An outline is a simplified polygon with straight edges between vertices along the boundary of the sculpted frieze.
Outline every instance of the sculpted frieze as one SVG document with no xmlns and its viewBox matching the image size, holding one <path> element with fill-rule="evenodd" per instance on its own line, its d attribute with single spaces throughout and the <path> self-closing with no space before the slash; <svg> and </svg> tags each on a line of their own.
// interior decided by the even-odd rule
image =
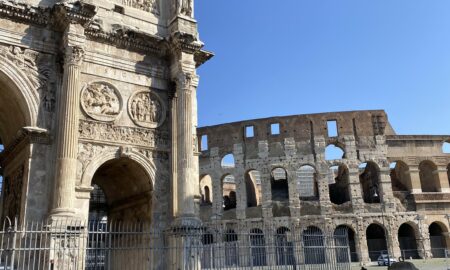
<svg viewBox="0 0 450 270">
<path fill-rule="evenodd" d="M 24 176 L 24 167 L 23 164 L 20 168 L 5 177 L 3 187 L 3 192 L 5 195 L 3 203 L 3 219 L 7 217 L 12 218 L 20 217 L 21 204 L 23 180 Z"/>
<path fill-rule="evenodd" d="M 160 0 L 119 0 L 123 5 L 131 7 L 149 12 L 154 13 L 152 14 L 158 15 L 160 14 L 159 1 Z"/>
<path fill-rule="evenodd" d="M 131 96 L 129 100 L 128 107 L 128 111 L 131 118 L 136 125 L 143 127 L 152 128 L 156 128 L 162 125 L 165 119 L 166 111 L 164 104 L 160 98 L 155 94 L 151 92 L 147 91 L 138 91 Z"/>
<path fill-rule="evenodd" d="M 80 120 L 79 133 L 81 139 L 85 140 L 100 141 L 117 144 L 123 144 L 123 143 L 148 147 L 167 148 L 169 144 L 169 133 L 151 129 L 132 127 L 117 126 L 110 123 L 99 122 L 84 120 Z"/>
<path fill-rule="evenodd" d="M 108 83 L 104 82 L 94 82 L 89 84 L 84 87 L 81 93 L 81 104 L 84 111 L 87 115 L 96 120 L 103 121 L 114 121 L 120 114 L 122 110 L 122 100 L 119 91 L 112 85 Z"/>
</svg>

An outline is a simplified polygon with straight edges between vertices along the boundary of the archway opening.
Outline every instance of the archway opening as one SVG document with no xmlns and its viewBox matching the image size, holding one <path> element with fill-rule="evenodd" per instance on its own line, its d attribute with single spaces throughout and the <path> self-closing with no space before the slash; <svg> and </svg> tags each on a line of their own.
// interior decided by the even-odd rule
<svg viewBox="0 0 450 270">
<path fill-rule="evenodd" d="M 239 264 L 239 255 L 238 240 L 238 236 L 236 233 L 233 229 L 228 229 L 225 233 L 224 237 L 225 247 L 225 265 L 228 267 L 238 266 Z"/>
<path fill-rule="evenodd" d="M 209 232 L 205 232 L 202 236 L 202 243 L 203 247 L 202 249 L 203 253 L 202 260 L 202 266 L 206 268 L 214 268 L 215 266 L 215 260 L 216 256 L 215 255 L 214 236 L 213 234 Z"/>
<path fill-rule="evenodd" d="M 234 155 L 230 153 L 230 154 L 225 155 L 222 159 L 221 164 L 222 168 L 225 169 L 234 168 L 235 166 L 235 162 Z"/>
<path fill-rule="evenodd" d="M 406 259 L 419 259 L 419 255 L 416 236 L 416 232 L 412 226 L 406 223 L 404 223 L 399 227 L 398 234 L 398 238 L 402 257 Z"/>
<path fill-rule="evenodd" d="M 315 201 L 319 200 L 319 193 L 317 177 L 316 171 L 314 167 L 306 165 L 300 168 L 297 172 L 298 181 L 297 182 L 297 186 L 300 200 L 305 201 Z"/>
<path fill-rule="evenodd" d="M 360 182 L 362 187 L 363 195 L 364 202 L 369 204 L 376 203 L 380 203 L 381 199 L 380 198 L 382 195 L 380 191 L 380 184 L 379 186 L 380 179 L 379 168 L 375 163 L 371 162 L 361 164 L 359 167 L 360 171 Z"/>
<path fill-rule="evenodd" d="M 272 197 L 272 201 L 285 202 L 289 200 L 289 194 L 288 179 L 286 170 L 282 168 L 277 168 L 272 171 L 271 176 L 271 185 Z"/>
<path fill-rule="evenodd" d="M 208 175 L 204 175 L 204 176 L 200 178 L 200 187 L 201 201 L 201 205 L 204 206 L 211 205 L 213 201 L 212 188 L 212 180 L 210 176 Z"/>
<path fill-rule="evenodd" d="M 260 229 L 255 228 L 250 231 L 250 239 L 252 262 L 252 266 L 263 266 L 267 265 L 265 243 L 265 239 L 263 231 Z"/>
<path fill-rule="evenodd" d="M 290 234 L 290 230 L 285 227 L 281 227 L 276 230 L 275 238 L 276 248 L 276 264 L 279 265 L 295 265 L 294 247 L 293 242 L 288 238 L 291 238 L 287 235 Z"/>
<path fill-rule="evenodd" d="M 450 143 L 448 142 L 444 142 L 442 146 L 442 152 L 445 154 L 450 154 Z"/>
<path fill-rule="evenodd" d="M 324 264 L 326 261 L 326 256 L 325 241 L 323 233 L 321 229 L 314 226 L 310 226 L 305 230 L 303 232 L 304 252 L 305 264 Z"/>
<path fill-rule="evenodd" d="M 223 207 L 224 211 L 235 209 L 237 205 L 236 188 L 236 183 L 235 179 L 233 175 L 225 175 L 227 176 L 223 177 L 222 183 L 223 203 Z"/>
<path fill-rule="evenodd" d="M 437 172 L 437 167 L 433 162 L 429 161 L 424 161 L 419 164 L 419 172 L 422 191 L 423 192 L 439 192 L 439 187 L 440 185 L 439 180 L 439 176 Z"/>
<path fill-rule="evenodd" d="M 447 248 L 448 248 L 446 236 L 448 233 L 447 229 L 444 225 L 437 222 L 433 222 L 429 227 L 429 231 L 431 247 L 431 251 L 433 258 L 445 258 Z"/>
<path fill-rule="evenodd" d="M 333 144 L 331 144 L 327 146 L 325 150 L 325 160 L 329 161 L 332 160 L 339 160 L 345 158 L 345 153 L 343 149 Z"/>
<path fill-rule="evenodd" d="M 120 222 L 150 222 L 151 218 L 152 198 L 151 199 L 152 185 L 152 181 L 149 176 L 141 166 L 136 162 L 127 158 L 121 158 L 112 160 L 106 162 L 97 169 L 92 180 L 92 184 L 94 188 L 91 194 L 90 205 L 90 209 L 96 211 L 89 214 L 93 217 L 98 218 L 100 214 L 106 212 L 108 219 Z M 97 211 L 100 202 L 101 208 L 101 212 Z M 103 220 L 107 217 L 102 217 Z"/>
<path fill-rule="evenodd" d="M 346 225 L 341 225 L 335 228 L 334 236 L 336 240 L 337 241 L 336 246 L 348 246 L 350 250 L 350 258 L 351 262 L 357 262 L 359 261 L 358 254 L 356 250 L 355 232 L 352 228 Z M 347 250 L 345 249 L 338 249 L 337 252 L 337 256 L 338 262 L 348 262 L 348 257 Z M 344 240 L 342 240 L 342 239 L 342 235 L 347 236 L 346 243 L 338 243 Z"/>
<path fill-rule="evenodd" d="M 388 254 L 387 244 L 386 239 L 385 231 L 383 227 L 377 224 L 372 224 L 367 228 L 366 233 L 366 237 L 369 254 L 371 261 L 376 261 L 379 256 L 383 254 Z"/>
<path fill-rule="evenodd" d="M 409 168 L 407 164 L 401 161 L 397 161 L 390 164 L 390 175 L 392 186 L 392 190 L 395 192 L 409 192 L 410 190 L 410 179 Z"/>
<path fill-rule="evenodd" d="M 259 198 L 258 193 L 259 195 L 258 181 L 257 177 L 261 176 L 260 175 L 259 172 L 255 170 L 251 170 L 245 174 L 246 194 L 247 203 L 247 207 L 256 207 L 259 203 Z"/>
<path fill-rule="evenodd" d="M 339 166 L 334 166 L 330 168 L 329 191 L 330 199 L 332 203 L 337 205 L 341 205 L 345 203 L 350 202 L 351 198 L 350 199 L 349 176 L 349 171 L 346 165 L 341 165 Z"/>
</svg>

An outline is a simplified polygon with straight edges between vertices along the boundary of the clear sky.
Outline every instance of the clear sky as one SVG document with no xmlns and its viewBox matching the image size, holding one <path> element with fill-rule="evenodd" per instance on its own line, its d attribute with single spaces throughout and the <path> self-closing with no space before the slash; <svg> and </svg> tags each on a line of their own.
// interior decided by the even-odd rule
<svg viewBox="0 0 450 270">
<path fill-rule="evenodd" d="M 200 126 L 264 117 L 334 111 L 384 109 L 398 134 L 450 134 L 450 0 L 337 0 L 196 0 L 196 17 L 199 23 L 200 37 L 206 44 L 205 49 L 213 51 L 216 56 L 199 69 L 200 85 L 198 90 Z"/>
</svg>

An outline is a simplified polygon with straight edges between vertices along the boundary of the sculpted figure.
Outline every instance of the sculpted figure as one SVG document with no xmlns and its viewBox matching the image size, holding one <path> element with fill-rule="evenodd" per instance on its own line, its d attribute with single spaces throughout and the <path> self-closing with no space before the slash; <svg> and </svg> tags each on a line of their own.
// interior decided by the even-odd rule
<svg viewBox="0 0 450 270">
<path fill-rule="evenodd" d="M 81 102 L 83 108 L 88 115 L 97 120 L 104 121 L 111 121 L 115 119 L 120 113 L 121 109 L 121 101 L 119 97 L 118 91 L 114 89 L 107 84 L 103 83 L 92 83 L 85 88 L 82 93 L 82 98 Z"/>
<path fill-rule="evenodd" d="M 164 110 L 165 110 L 157 96 L 151 92 L 144 91 L 135 93 L 130 99 L 128 105 L 129 114 L 132 120 L 138 125 L 143 127 L 154 128 L 160 125 L 164 120 Z"/>
<path fill-rule="evenodd" d="M 182 14 L 191 17 L 193 16 L 193 0 L 178 0 L 178 14 Z"/>
</svg>

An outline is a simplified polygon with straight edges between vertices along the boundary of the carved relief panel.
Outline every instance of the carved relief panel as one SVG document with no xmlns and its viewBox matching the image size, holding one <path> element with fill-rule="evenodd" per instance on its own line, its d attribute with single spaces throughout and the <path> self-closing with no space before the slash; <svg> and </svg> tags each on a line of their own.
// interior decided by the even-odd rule
<svg viewBox="0 0 450 270">
<path fill-rule="evenodd" d="M 156 128 L 162 125 L 165 119 L 166 113 L 166 109 L 164 103 L 157 95 L 152 92 L 148 91 L 138 91 L 131 96 L 128 103 L 128 110 L 130 117 L 136 125 L 143 127 L 150 128 Z"/>
<path fill-rule="evenodd" d="M 12 219 L 16 217 L 20 218 L 22 191 L 24 172 L 24 166 L 21 166 L 20 168 L 13 172 L 9 175 L 5 177 L 3 187 L 4 200 L 3 203 L 3 219 L 7 217 Z"/>
<path fill-rule="evenodd" d="M 92 118 L 96 120 L 109 122 L 114 120 L 118 118 L 122 111 L 123 103 L 122 99 L 118 90 L 112 85 L 108 83 L 104 82 L 94 82 L 85 86 L 81 93 L 81 105 L 85 113 Z"/>
</svg>

